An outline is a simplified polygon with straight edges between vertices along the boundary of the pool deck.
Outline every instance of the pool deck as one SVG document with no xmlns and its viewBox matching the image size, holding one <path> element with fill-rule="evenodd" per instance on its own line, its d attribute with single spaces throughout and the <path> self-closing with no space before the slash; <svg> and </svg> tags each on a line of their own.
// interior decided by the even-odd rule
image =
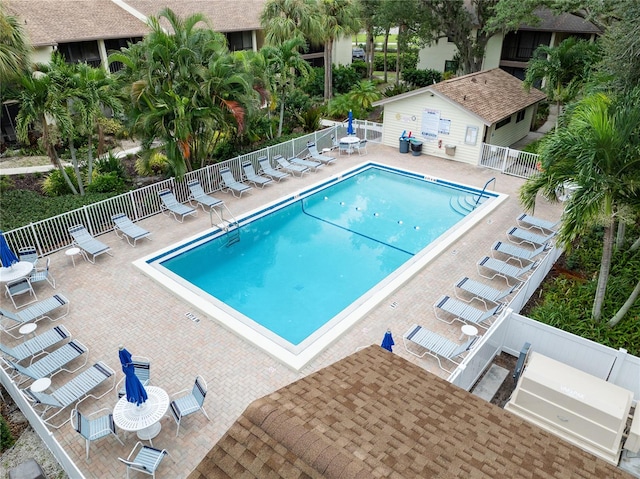
<svg viewBox="0 0 640 479">
<path fill-rule="evenodd" d="M 59 291 L 71 300 L 71 313 L 61 321 L 76 339 L 89 347 L 89 365 L 103 360 L 122 377 L 118 359 L 118 346 L 123 343 L 133 355 L 151 358 L 151 384 L 163 388 L 170 394 L 192 387 L 196 375 L 203 375 L 210 389 L 204 404 L 211 421 L 198 412 L 185 418 L 177 439 L 175 423 L 169 414 L 161 421 L 162 430 L 153 442 L 155 447 L 166 448 L 173 456 L 164 460 L 157 473 L 158 479 L 186 477 L 252 401 L 350 354 L 360 347 L 380 342 L 387 328 L 392 330 L 396 344 L 394 352 L 436 374 L 447 377 L 434 360 L 412 356 L 404 350 L 401 336 L 415 322 L 454 340 L 459 341 L 461 323 L 446 324 L 435 319 L 432 304 L 443 294 L 453 294 L 453 283 L 464 275 L 478 280 L 476 264 L 496 240 L 505 240 L 507 228 L 516 225 L 515 218 L 522 211 L 516 193 L 525 180 L 484 168 L 426 156 L 416 157 L 386 146 L 370 145 L 366 155 L 339 156 L 336 162 L 302 178 L 292 178 L 252 191 L 238 199 L 227 193 L 217 193 L 236 217 L 360 163 L 372 161 L 462 183 L 481 189 L 490 178 L 497 178 L 489 189 L 509 195 L 508 199 L 402 286 L 384 299 L 344 335 L 297 372 L 220 326 L 216 321 L 195 310 L 134 267 L 131 262 L 211 227 L 209 216 L 200 210 L 197 217 L 186 218 L 182 225 L 169 216 L 157 215 L 139 223 L 152 233 L 152 241 L 141 239 L 135 249 L 111 232 L 98 238 L 112 247 L 114 257 L 101 255 L 93 265 L 76 256 L 74 265 L 63 252 L 52 255 L 51 271 L 56 280 L 56 291 L 46 284 L 35 289 L 41 300 Z M 116 457 L 126 457 L 137 441 L 135 433 L 119 432 L 124 447 L 110 436 L 92 444 L 90 459 L 86 461 L 84 441 L 68 423 L 53 433 L 87 478 L 121 478 L 126 470 Z M 80 406 L 81 412 L 90 413 L 104 407 L 113 408 L 117 400 L 115 389 L 100 400 L 86 399 Z M 539 197 L 534 215 L 555 221 L 560 216 L 562 205 L 552 205 Z M 54 377 L 54 385 L 68 382 L 70 375 L 63 372 Z M 45 320 L 38 322 L 38 334 L 57 324 Z M 497 277 L 492 283 L 501 289 L 505 283 Z M 187 317 L 188 312 L 201 320 L 196 322 Z"/>
</svg>

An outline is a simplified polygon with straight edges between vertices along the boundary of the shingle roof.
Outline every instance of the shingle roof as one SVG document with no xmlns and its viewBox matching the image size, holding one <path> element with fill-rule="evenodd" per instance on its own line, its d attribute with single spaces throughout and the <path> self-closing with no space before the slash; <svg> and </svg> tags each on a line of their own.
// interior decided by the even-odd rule
<svg viewBox="0 0 640 479">
<path fill-rule="evenodd" d="M 169 8 L 182 18 L 197 13 L 202 13 L 211 21 L 214 31 L 225 32 L 261 29 L 259 17 L 264 7 L 265 0 L 123 0 L 129 5 L 147 16 L 157 16 L 162 9 Z"/>
<path fill-rule="evenodd" d="M 541 20 L 539 24 L 531 26 L 527 25 L 523 25 L 519 27 L 520 30 L 537 31 L 544 31 L 570 33 L 575 33 L 598 34 L 602 33 L 600 29 L 592 23 L 572 13 L 563 13 L 556 15 L 550 10 L 545 8 L 535 9 L 535 15 Z"/>
<path fill-rule="evenodd" d="M 252 403 L 192 472 L 187 479 L 238 478 L 427 478 L 549 478 L 554 477 L 587 479 L 592 477 L 627 478 L 631 476 L 596 457 L 443 380 L 408 361 L 377 346 L 370 346 Z"/>
<path fill-rule="evenodd" d="M 8 11 L 12 14 L 23 20 L 29 40 L 33 46 L 40 46 L 55 45 L 59 43 L 119 38 L 140 37 L 145 35 L 148 31 L 147 26 L 142 22 L 109 0 L 5 0 Z"/>
</svg>

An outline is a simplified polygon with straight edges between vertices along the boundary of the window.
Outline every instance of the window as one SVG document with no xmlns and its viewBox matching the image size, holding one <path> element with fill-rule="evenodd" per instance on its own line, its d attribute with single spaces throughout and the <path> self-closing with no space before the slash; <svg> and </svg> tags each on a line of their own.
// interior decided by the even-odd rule
<svg viewBox="0 0 640 479">
<path fill-rule="evenodd" d="M 456 73 L 458 69 L 458 62 L 453 60 L 446 60 L 445 63 L 444 72 L 449 72 Z"/>
<path fill-rule="evenodd" d="M 524 120 L 525 118 L 525 110 L 523 109 L 517 113 L 516 119 L 516 123 L 520 123 L 519 122 Z"/>
<path fill-rule="evenodd" d="M 232 32 L 226 33 L 227 40 L 229 47 L 230 51 L 251 50 L 253 49 L 252 35 L 251 31 L 243 31 L 239 32 Z"/>
<path fill-rule="evenodd" d="M 496 124 L 495 130 L 497 130 L 502 127 L 510 123 L 511 121 L 511 117 L 508 117 L 500 121 Z"/>
</svg>

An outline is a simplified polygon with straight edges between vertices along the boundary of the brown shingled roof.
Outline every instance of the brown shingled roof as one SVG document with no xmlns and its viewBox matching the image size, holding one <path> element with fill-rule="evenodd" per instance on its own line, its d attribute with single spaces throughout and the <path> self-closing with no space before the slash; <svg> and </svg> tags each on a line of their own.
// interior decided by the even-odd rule
<svg viewBox="0 0 640 479">
<path fill-rule="evenodd" d="M 532 87 L 528 93 L 524 90 L 522 81 L 499 68 L 495 69 L 474 73 L 438 83 L 432 86 L 432 90 L 440 93 L 459 105 L 483 119 L 489 124 L 499 121 L 521 110 L 546 98 L 546 94 Z"/>
<path fill-rule="evenodd" d="M 600 29 L 592 23 L 572 13 L 567 13 L 555 14 L 550 10 L 545 8 L 535 9 L 535 15 L 541 20 L 539 24 L 531 26 L 526 25 L 522 25 L 518 28 L 521 30 L 558 32 L 569 33 L 575 33 L 598 34 L 602 33 Z"/>
<path fill-rule="evenodd" d="M 146 16 L 157 16 L 162 9 L 169 8 L 182 18 L 198 13 L 204 14 L 212 22 L 213 30 L 221 32 L 241 31 L 261 29 L 259 17 L 264 7 L 265 0 L 156 0 L 123 0 L 129 5 L 139 11 Z"/>
<path fill-rule="evenodd" d="M 29 40 L 33 46 L 55 45 L 60 43 L 119 38 L 140 37 L 145 35 L 149 30 L 144 23 L 109 0 L 5 0 L 8 11 L 12 14 L 23 20 Z"/>
<path fill-rule="evenodd" d="M 611 479 L 632 477 L 613 466 L 424 370 L 410 362 L 377 346 L 370 346 L 252 403 L 192 472 L 187 479 L 240 478 L 461 478 L 578 478 L 605 477 Z"/>
</svg>

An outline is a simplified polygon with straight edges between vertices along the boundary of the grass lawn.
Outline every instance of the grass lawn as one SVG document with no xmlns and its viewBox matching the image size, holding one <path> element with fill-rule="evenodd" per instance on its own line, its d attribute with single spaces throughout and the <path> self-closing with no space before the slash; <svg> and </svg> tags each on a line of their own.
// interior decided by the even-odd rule
<svg viewBox="0 0 640 479">
<path fill-rule="evenodd" d="M 366 41 L 366 34 L 360 34 L 352 36 L 352 42 L 354 46 L 361 44 L 365 45 Z M 388 42 L 391 44 L 397 44 L 398 38 L 398 34 L 390 34 Z M 384 41 L 384 35 L 379 35 L 374 38 L 374 43 L 382 45 Z"/>
</svg>

